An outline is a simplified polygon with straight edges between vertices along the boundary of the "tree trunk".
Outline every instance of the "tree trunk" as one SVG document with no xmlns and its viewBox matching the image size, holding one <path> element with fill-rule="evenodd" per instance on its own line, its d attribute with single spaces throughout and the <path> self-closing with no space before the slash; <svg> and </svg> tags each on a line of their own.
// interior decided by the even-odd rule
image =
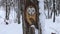
<svg viewBox="0 0 60 34">
<path fill-rule="evenodd" d="M 54 14 L 53 18 L 53 22 L 55 22 L 55 12 L 56 14 L 55 7 L 55 0 L 53 0 L 53 10 Z"/>
<path fill-rule="evenodd" d="M 20 6 L 20 0 L 18 0 L 18 11 L 17 15 L 18 19 L 18 24 L 20 24 L 20 13 L 21 15 Z"/>
<path fill-rule="evenodd" d="M 6 20 L 8 20 L 9 20 L 10 8 L 10 6 L 7 0 L 6 1 Z M 9 23 L 6 21 L 6 25 L 7 24 Z"/>
<path fill-rule="evenodd" d="M 35 34 L 35 30 L 34 27 L 30 27 L 29 30 L 29 34 Z"/>
</svg>

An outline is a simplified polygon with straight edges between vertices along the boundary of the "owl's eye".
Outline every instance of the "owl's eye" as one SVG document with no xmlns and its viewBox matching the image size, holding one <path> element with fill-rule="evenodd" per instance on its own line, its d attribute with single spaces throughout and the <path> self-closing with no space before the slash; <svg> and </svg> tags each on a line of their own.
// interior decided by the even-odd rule
<svg viewBox="0 0 60 34">
<path fill-rule="evenodd" d="M 29 7 L 28 6 L 27 11 L 30 15 L 33 15 L 35 12 L 35 8 L 33 7 Z"/>
</svg>

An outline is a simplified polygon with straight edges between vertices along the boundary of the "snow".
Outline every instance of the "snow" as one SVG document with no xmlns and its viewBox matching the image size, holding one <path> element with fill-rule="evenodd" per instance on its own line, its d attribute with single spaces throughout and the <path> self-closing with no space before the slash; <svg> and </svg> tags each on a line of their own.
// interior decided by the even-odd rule
<svg viewBox="0 0 60 34">
<path fill-rule="evenodd" d="M 23 34 L 22 31 L 23 33 L 22 28 L 21 24 L 23 23 L 19 24 L 19 26 L 16 22 L 16 24 L 13 23 L 8 25 L 0 24 L 0 34 Z"/>
<path fill-rule="evenodd" d="M 53 23 L 53 18 L 51 19 L 46 19 L 45 22 L 45 30 L 46 34 L 51 34 L 53 32 L 57 34 L 60 34 L 60 25 L 59 27 L 60 23 L 60 15 L 56 17 L 56 21 L 54 22 Z"/>
<path fill-rule="evenodd" d="M 9 18 L 10 19 L 5 21 L 8 22 L 10 24 L 6 25 L 4 20 L 5 20 L 5 9 L 2 7 L 0 7 L 0 34 L 23 34 L 22 21 L 22 15 L 20 19 L 21 21 L 21 23 L 19 24 L 17 23 L 16 18 L 16 12 L 15 14 L 14 9 L 11 9 L 9 17 Z M 36 29 L 34 25 L 32 25 L 30 26 L 35 28 L 35 34 L 38 34 L 38 30 Z"/>
<path fill-rule="evenodd" d="M 22 20 L 21 21 L 21 23 L 20 24 L 16 23 L 14 23 L 15 18 L 14 20 L 15 17 L 16 19 L 15 15 L 16 17 L 16 12 L 14 16 L 14 10 L 11 10 L 10 14 L 9 18 L 10 17 L 9 19 L 11 20 L 8 21 L 9 23 L 7 26 L 4 21 L 5 17 L 5 11 L 3 7 L 0 7 L 0 34 L 23 34 L 23 32 L 22 28 L 23 30 L 22 25 Z M 22 15 L 21 18 L 19 19 L 23 19 L 22 18 Z"/>
<path fill-rule="evenodd" d="M 29 27 L 33 27 L 36 28 L 34 27 L 36 26 L 32 25 Z"/>
<path fill-rule="evenodd" d="M 35 34 L 38 34 L 38 30 L 36 28 L 35 30 Z"/>
<path fill-rule="evenodd" d="M 44 0 L 40 0 L 39 3 L 39 9 L 40 7 L 39 11 L 40 15 L 39 16 L 39 22 L 41 23 L 42 33 L 43 34 L 45 34 L 45 27 L 44 29 L 45 25 L 45 18 L 46 18 L 44 14 Z"/>
<path fill-rule="evenodd" d="M 54 23 L 53 20 L 53 15 L 55 14 L 53 14 L 51 19 L 46 19 L 47 15 L 48 17 L 48 10 L 44 10 L 44 0 L 40 0 L 39 5 L 40 10 L 39 8 L 40 15 L 40 17 L 39 15 L 41 26 L 42 30 L 42 34 L 49 34 L 53 33 L 60 34 L 60 15 L 55 17 L 57 18 L 56 19 Z M 52 11 L 49 12 L 50 14 L 51 12 Z"/>
<path fill-rule="evenodd" d="M 0 7 L 0 34 L 23 34 L 22 21 L 22 15 L 20 19 L 21 21 L 21 23 L 19 24 L 17 24 L 16 13 L 15 11 L 14 13 L 14 9 L 11 9 L 10 16 L 9 15 L 10 19 L 9 17 L 10 20 L 8 20 L 9 24 L 7 26 L 4 21 L 5 17 L 5 11 L 4 7 Z M 41 23 L 42 33 L 43 34 L 49 34 L 53 33 L 60 34 L 60 15 L 55 17 L 57 18 L 56 19 L 54 23 L 53 20 L 53 14 L 51 19 L 46 19 L 47 13 L 48 13 L 47 10 L 44 10 L 44 0 L 38 0 L 39 2 L 39 14 L 40 12 L 39 19 L 40 19 L 39 22 Z M 35 30 L 35 34 L 38 34 L 38 30 L 36 28 Z M 31 27 L 35 27 L 33 24 Z M 45 16 L 45 14 L 46 14 L 46 15 Z"/>
</svg>

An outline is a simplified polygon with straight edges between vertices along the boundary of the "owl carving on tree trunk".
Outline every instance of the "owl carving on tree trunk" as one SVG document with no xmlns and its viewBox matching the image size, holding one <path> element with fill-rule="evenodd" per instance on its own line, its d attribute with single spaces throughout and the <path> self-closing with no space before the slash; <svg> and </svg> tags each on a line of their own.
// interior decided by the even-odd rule
<svg viewBox="0 0 60 34">
<path fill-rule="evenodd" d="M 35 8 L 31 6 L 30 5 L 27 9 L 27 11 L 29 15 L 33 15 L 35 12 Z"/>
<path fill-rule="evenodd" d="M 25 22 L 28 23 L 29 26 L 34 25 L 35 25 L 36 28 L 38 28 L 37 17 L 38 19 L 37 15 L 37 11 L 38 13 L 36 5 L 34 3 L 30 2 L 26 4 L 25 7 L 24 14 L 25 18 Z"/>
<path fill-rule="evenodd" d="M 36 0 L 24 0 L 24 4 L 23 15 L 23 19 L 24 21 L 23 22 L 24 26 L 23 24 L 24 28 L 23 26 L 24 32 L 24 34 L 29 34 L 30 29 L 32 26 L 33 25 L 35 26 L 32 28 L 36 28 L 39 29 L 38 26 L 39 19 L 38 18 L 39 13 L 38 8 L 39 10 L 38 5 L 38 1 Z"/>
<path fill-rule="evenodd" d="M 35 9 L 35 8 L 31 6 L 29 6 L 28 8 L 27 6 L 26 12 L 27 10 L 26 15 L 26 17 L 27 21 L 31 26 L 32 22 L 37 21 L 35 20 L 36 16 L 35 18 L 36 15 L 35 12 L 36 14 Z"/>
</svg>

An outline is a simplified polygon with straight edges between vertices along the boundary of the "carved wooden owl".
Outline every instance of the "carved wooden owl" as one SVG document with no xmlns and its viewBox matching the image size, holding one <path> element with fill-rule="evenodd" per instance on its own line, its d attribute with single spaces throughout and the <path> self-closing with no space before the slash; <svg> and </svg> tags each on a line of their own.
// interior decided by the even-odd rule
<svg viewBox="0 0 60 34">
<path fill-rule="evenodd" d="M 35 21 L 36 23 L 36 9 L 32 6 L 28 6 L 26 10 L 26 19 L 27 21 L 30 25 L 34 23 Z"/>
<path fill-rule="evenodd" d="M 38 16 L 37 17 L 38 10 L 37 12 L 38 5 L 36 3 L 38 2 L 34 2 L 34 0 L 33 1 L 33 2 L 29 0 L 30 1 L 26 0 L 25 0 L 25 4 L 24 13 L 24 17 L 25 23 L 28 23 L 29 25 L 33 25 L 32 24 L 36 26 L 37 28 L 38 26 L 38 20 L 37 22 Z M 36 1 L 37 0 L 35 0 L 35 1 Z"/>
</svg>

